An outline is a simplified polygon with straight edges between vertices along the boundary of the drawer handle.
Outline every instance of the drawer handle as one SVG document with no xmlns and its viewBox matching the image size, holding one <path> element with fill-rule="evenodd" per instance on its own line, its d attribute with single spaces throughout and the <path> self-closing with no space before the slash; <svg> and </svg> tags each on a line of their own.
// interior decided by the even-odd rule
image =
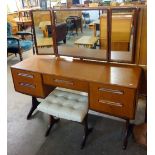
<svg viewBox="0 0 155 155">
<path fill-rule="evenodd" d="M 99 103 L 102 103 L 107 104 L 112 106 L 123 107 L 123 104 L 122 104 L 118 102 L 114 102 L 106 100 L 101 99 L 97 101 L 99 101 Z"/>
<path fill-rule="evenodd" d="M 54 79 L 54 82 L 58 83 L 62 83 L 66 84 L 73 85 L 73 82 L 64 80 L 56 79 Z"/>
<path fill-rule="evenodd" d="M 19 76 L 28 77 L 29 78 L 33 78 L 35 76 L 25 73 L 18 73 Z"/>
<path fill-rule="evenodd" d="M 124 91 L 116 90 L 104 88 L 99 88 L 99 91 L 106 92 L 110 92 L 111 93 L 123 95 L 124 93 Z"/>
<path fill-rule="evenodd" d="M 35 85 L 27 83 L 26 83 L 20 82 L 22 83 L 18 83 L 22 86 L 31 88 L 35 88 Z"/>
</svg>

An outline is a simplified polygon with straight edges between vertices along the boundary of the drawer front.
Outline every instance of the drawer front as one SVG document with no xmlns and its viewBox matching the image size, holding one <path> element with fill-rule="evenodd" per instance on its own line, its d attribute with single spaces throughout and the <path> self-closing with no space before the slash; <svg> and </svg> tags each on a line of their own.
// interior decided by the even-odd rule
<svg viewBox="0 0 155 155">
<path fill-rule="evenodd" d="M 19 69 L 12 69 L 14 68 L 11 69 L 14 83 L 15 90 L 22 93 L 29 95 L 38 97 L 42 97 L 43 95 L 42 79 L 40 74 L 38 73 L 28 71 L 24 71 Z"/>
<path fill-rule="evenodd" d="M 136 90 L 128 88 L 121 87 L 119 86 L 107 85 L 92 83 L 90 83 L 90 108 L 93 110 L 109 114 L 115 116 L 123 118 L 127 118 L 132 119 L 134 118 L 135 112 Z"/>
<path fill-rule="evenodd" d="M 43 80 L 44 84 L 51 85 L 55 86 L 62 87 L 70 89 L 78 90 L 88 92 L 88 84 L 89 83 L 85 82 L 82 81 L 69 78 L 60 77 L 52 75 L 43 75 Z"/>
</svg>

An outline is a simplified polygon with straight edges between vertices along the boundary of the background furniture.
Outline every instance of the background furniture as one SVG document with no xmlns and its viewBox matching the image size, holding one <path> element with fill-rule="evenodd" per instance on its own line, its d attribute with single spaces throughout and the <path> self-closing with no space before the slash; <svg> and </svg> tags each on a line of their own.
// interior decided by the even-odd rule
<svg viewBox="0 0 155 155">
<path fill-rule="evenodd" d="M 143 72 L 142 81 L 141 89 L 140 90 L 141 94 L 146 95 L 147 95 L 147 7 L 145 6 L 146 7 L 142 7 L 139 12 L 140 12 L 138 20 L 138 28 L 137 32 L 136 49 L 135 60 L 137 64 L 143 68 Z"/>
<path fill-rule="evenodd" d="M 94 32 L 94 37 L 98 36 L 97 35 L 97 31 L 101 30 L 100 29 L 100 22 L 101 21 L 98 20 L 94 21 L 88 25 L 90 29 L 92 29 Z"/>
<path fill-rule="evenodd" d="M 82 37 L 75 41 L 74 43 L 79 47 L 81 45 L 88 48 L 96 48 L 97 43 L 99 39 L 98 37 L 88 36 L 82 36 Z"/>
<path fill-rule="evenodd" d="M 62 9 L 54 9 L 55 11 L 56 22 L 58 23 L 61 22 L 65 22 L 67 18 L 67 17 L 71 16 L 75 16 L 82 17 L 82 12 L 80 11 L 70 11 L 66 10 L 66 11 Z"/>
<path fill-rule="evenodd" d="M 62 9 L 54 9 L 55 11 L 56 22 L 59 23 L 66 22 L 66 19 L 69 17 L 73 18 L 75 21 L 75 26 L 76 34 L 80 28 L 81 32 L 82 32 L 82 27 L 83 29 L 82 22 L 82 12 L 80 11 L 70 11 L 66 10 L 66 11 Z"/>
<path fill-rule="evenodd" d="M 129 120 L 134 119 L 135 115 L 137 99 L 138 90 L 140 82 L 141 74 L 141 68 L 137 66 L 126 65 L 112 64 L 92 62 L 85 62 L 76 60 L 72 61 L 68 61 L 61 59 L 57 58 L 53 58 L 50 56 L 34 56 L 26 60 L 11 67 L 14 85 L 16 91 L 35 97 L 39 97 L 44 98 L 56 87 L 62 87 L 75 90 L 83 91 L 88 93 L 89 108 L 96 111 L 125 119 L 126 121 L 126 128 L 124 134 L 123 145 L 123 149 L 125 149 L 127 145 L 127 141 L 130 130 L 130 125 Z M 32 102 L 34 108 L 34 106 L 36 102 Z"/>
<path fill-rule="evenodd" d="M 73 30 L 71 31 L 75 30 L 76 32 L 76 34 L 78 34 L 78 30 L 80 27 L 82 33 L 82 21 L 81 17 L 75 16 L 69 16 L 66 18 L 66 22 L 67 24 L 68 30 L 71 29 Z"/>
<path fill-rule="evenodd" d="M 129 51 L 130 41 L 131 36 L 132 20 L 132 15 L 120 14 L 114 14 L 113 13 L 112 18 L 111 39 L 111 50 L 116 51 Z M 101 48 L 106 49 L 107 47 L 107 16 L 105 15 L 101 15 L 100 18 L 100 44 Z"/>
<path fill-rule="evenodd" d="M 56 29 L 56 41 L 59 42 L 63 40 L 64 43 L 66 43 L 67 28 L 67 27 L 66 23 L 58 23 L 55 25 Z M 52 31 L 52 29 L 50 25 L 47 25 L 47 27 L 48 37 L 52 37 L 53 36 Z"/>
<path fill-rule="evenodd" d="M 31 28 L 31 33 L 32 31 L 32 21 L 30 17 L 19 17 L 21 18 L 18 17 L 16 18 L 14 18 L 14 20 L 18 26 L 18 31 L 20 31 L 24 30 L 29 27 Z"/>
<path fill-rule="evenodd" d="M 7 16 L 7 22 L 9 22 L 11 24 L 12 28 L 12 34 L 16 34 L 18 31 L 18 26 L 15 20 L 13 19 L 18 17 L 18 12 L 13 12 L 15 13 L 8 13 Z"/>
<path fill-rule="evenodd" d="M 22 52 L 27 51 L 31 49 L 33 49 L 33 54 L 35 53 L 33 39 L 33 34 L 29 32 L 17 32 L 16 35 L 20 35 L 22 37 L 20 38 L 16 36 L 16 37 L 12 35 L 12 28 L 10 23 L 7 23 L 7 53 L 12 53 L 16 54 L 14 55 L 19 54 L 21 62 L 23 60 L 22 53 Z M 25 40 L 25 38 L 23 37 L 27 36 L 29 35 L 31 36 L 31 40 Z"/>
<path fill-rule="evenodd" d="M 45 135 L 46 136 L 48 136 L 51 129 L 53 125 L 59 121 L 59 119 L 60 118 L 69 120 L 77 122 L 82 124 L 84 128 L 84 133 L 83 140 L 81 144 L 81 149 L 83 149 L 84 148 L 87 137 L 92 130 L 93 129 L 88 129 L 87 117 L 88 107 L 88 101 L 87 96 L 82 95 L 69 92 L 70 91 L 64 91 L 56 89 L 55 89 L 39 104 L 37 108 L 38 110 L 48 114 L 50 115 L 50 120 L 49 127 Z M 58 119 L 53 118 L 56 117 L 58 118 Z"/>
<path fill-rule="evenodd" d="M 82 12 L 82 15 L 84 23 L 85 28 L 87 27 L 85 26 L 91 22 L 89 12 Z"/>
</svg>

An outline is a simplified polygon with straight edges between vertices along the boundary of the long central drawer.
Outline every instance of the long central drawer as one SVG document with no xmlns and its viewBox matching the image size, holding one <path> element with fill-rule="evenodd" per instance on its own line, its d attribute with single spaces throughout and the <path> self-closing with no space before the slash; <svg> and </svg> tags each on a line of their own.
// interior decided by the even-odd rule
<svg viewBox="0 0 155 155">
<path fill-rule="evenodd" d="M 62 77 L 51 75 L 43 74 L 43 83 L 47 85 L 58 86 L 58 87 L 62 87 L 70 89 L 78 90 L 81 91 L 88 92 L 88 82 L 75 79 L 68 78 L 64 77 Z"/>
<path fill-rule="evenodd" d="M 96 111 L 106 113 L 115 116 L 125 118 L 133 119 L 135 115 L 135 111 L 136 105 L 135 106 L 136 96 L 136 91 L 135 89 L 127 88 L 119 86 L 110 85 L 94 83 L 90 83 L 90 107 L 91 109 Z"/>
</svg>

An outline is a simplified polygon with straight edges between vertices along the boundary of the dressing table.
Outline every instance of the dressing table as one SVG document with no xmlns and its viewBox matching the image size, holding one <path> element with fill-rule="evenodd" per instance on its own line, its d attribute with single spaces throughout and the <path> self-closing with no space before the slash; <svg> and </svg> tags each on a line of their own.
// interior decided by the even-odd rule
<svg viewBox="0 0 155 155">
<path fill-rule="evenodd" d="M 57 38 L 53 37 L 53 46 L 55 56 L 49 55 L 35 55 L 21 62 L 11 66 L 11 69 L 15 91 L 32 96 L 32 107 L 27 117 L 29 119 L 39 103 L 36 98 L 44 98 L 53 90 L 57 87 L 60 87 L 89 93 L 88 94 L 89 109 L 102 113 L 121 118 L 126 121 L 126 128 L 124 134 L 123 145 L 123 149 L 125 149 L 127 145 L 127 141 L 131 127 L 131 125 L 129 121 L 135 118 L 136 107 L 137 103 L 138 96 L 138 92 L 141 80 L 142 68 L 138 66 L 131 63 L 121 63 L 112 63 L 113 54 L 110 50 L 111 46 L 110 33 L 108 33 L 107 37 L 108 43 L 107 52 L 100 49 L 96 49 L 95 53 L 89 52 L 93 49 L 83 49 L 81 50 L 77 48 L 68 50 L 69 49 L 63 46 L 61 48 L 57 47 L 56 39 Z M 87 60 L 88 58 L 90 59 L 93 55 L 100 56 L 94 59 L 100 61 L 94 61 Z M 75 59 L 70 59 L 59 57 L 62 56 L 69 56 L 77 58 Z M 102 60 L 101 56 L 103 56 L 108 60 L 106 61 Z M 134 55 L 134 51 L 131 57 L 131 61 L 133 61 Z M 55 36 L 55 28 L 53 25 L 53 33 Z M 110 17 L 110 10 L 108 14 L 108 17 Z M 83 55 L 87 54 L 87 59 Z M 109 22 L 106 24 L 109 25 Z M 36 36 L 35 39 L 36 42 Z"/>
<path fill-rule="evenodd" d="M 11 67 L 11 71 L 12 73 L 15 90 L 21 93 L 26 94 L 32 96 L 32 108 L 29 114 L 28 119 L 39 103 L 37 102 L 36 97 L 45 98 L 56 86 L 76 90 L 83 91 L 88 93 L 89 103 L 89 108 L 92 110 L 118 117 L 122 118 L 126 120 L 126 127 L 125 136 L 123 144 L 124 148 L 126 148 L 127 142 L 128 133 L 130 128 L 129 120 L 134 119 L 135 116 L 137 96 L 140 78 L 141 76 L 141 68 L 137 66 L 132 66 L 101 63 L 97 62 L 86 62 L 78 60 L 68 61 L 67 60 L 51 56 L 42 56 L 36 55 L 25 60 Z"/>
</svg>

